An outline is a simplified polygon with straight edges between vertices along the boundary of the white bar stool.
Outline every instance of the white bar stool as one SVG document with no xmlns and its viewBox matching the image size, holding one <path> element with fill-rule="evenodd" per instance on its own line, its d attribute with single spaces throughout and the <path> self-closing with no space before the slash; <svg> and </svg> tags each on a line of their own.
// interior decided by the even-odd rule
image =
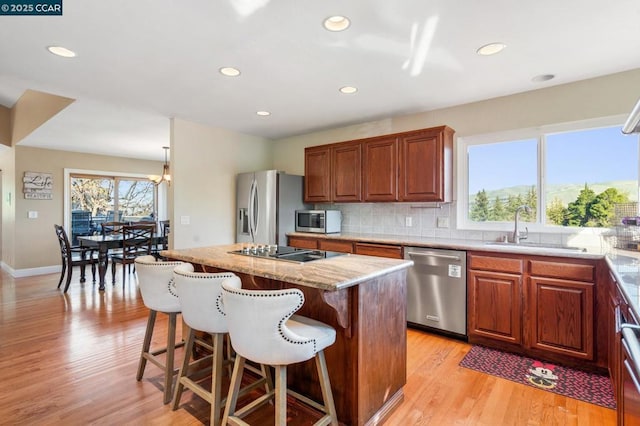
<svg viewBox="0 0 640 426">
<path fill-rule="evenodd" d="M 175 268 L 173 272 L 174 282 L 181 308 L 183 320 L 189 328 L 184 359 L 177 379 L 173 402 L 173 411 L 178 409 L 183 390 L 186 387 L 211 404 L 210 425 L 220 425 L 223 404 L 227 401 L 222 396 L 223 355 L 224 339 L 227 334 L 227 324 L 224 312 L 221 309 L 221 282 L 226 279 L 241 282 L 234 273 L 195 273 L 192 264 L 186 263 Z M 242 389 L 243 394 L 263 385 L 268 392 L 273 388 L 269 369 L 262 366 L 260 372 L 252 368 L 253 372 L 260 376 L 257 380 Z M 212 352 L 211 355 L 192 360 L 196 344 Z M 209 374 L 211 374 L 211 392 L 198 384 Z M 196 336 L 196 330 L 212 335 L 212 344 Z M 231 349 L 228 345 L 227 362 L 231 363 Z"/>
<path fill-rule="evenodd" d="M 180 303 L 173 287 L 173 269 L 177 266 L 181 265 L 185 262 L 157 262 L 154 256 L 140 256 L 135 259 L 135 265 L 138 278 L 138 283 L 144 304 L 150 310 L 136 378 L 139 382 L 143 376 L 147 361 L 164 370 L 164 404 L 170 403 L 173 393 L 173 376 L 178 372 L 174 367 L 174 358 L 175 348 L 183 346 L 185 342 L 175 343 L 176 325 L 176 319 L 181 310 Z M 158 311 L 169 316 L 167 343 L 165 347 L 151 351 L 150 347 L 156 318 Z M 167 354 L 164 363 L 159 355 Z"/>
<path fill-rule="evenodd" d="M 227 324 L 232 345 L 237 354 L 222 424 L 247 425 L 241 418 L 275 397 L 275 425 L 286 425 L 287 394 L 288 394 L 326 414 L 314 425 L 338 424 L 324 353 L 324 349 L 335 342 L 337 332 L 333 328 L 319 321 L 293 314 L 303 306 L 305 295 L 298 289 L 270 290 L 242 290 L 240 280 L 225 280 L 222 284 L 223 308 L 227 318 Z M 241 371 L 246 360 L 274 367 L 276 376 L 275 390 L 270 392 L 238 410 L 236 406 L 242 376 Z M 287 365 L 308 360 L 315 358 L 324 403 L 321 404 L 287 388 Z"/>
</svg>

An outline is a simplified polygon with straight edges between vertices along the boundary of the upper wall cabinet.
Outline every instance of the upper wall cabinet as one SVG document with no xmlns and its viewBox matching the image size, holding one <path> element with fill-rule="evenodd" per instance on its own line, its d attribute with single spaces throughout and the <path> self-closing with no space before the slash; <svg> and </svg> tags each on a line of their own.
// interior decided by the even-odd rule
<svg viewBox="0 0 640 426">
<path fill-rule="evenodd" d="M 305 148 L 305 202 L 311 203 L 334 202 L 392 202 L 396 201 L 413 202 L 447 202 L 452 200 L 452 151 L 454 130 L 446 126 L 382 136 L 354 141 Z"/>
<path fill-rule="evenodd" d="M 447 202 L 452 200 L 452 164 L 453 130 L 445 126 L 419 132 L 415 132 L 399 137 L 399 200 L 408 202 L 425 201 Z"/>
<path fill-rule="evenodd" d="M 330 191 L 331 182 L 330 173 L 331 150 L 327 145 L 305 148 L 305 168 L 304 191 L 304 201 L 307 203 L 331 202 Z"/>
<path fill-rule="evenodd" d="M 394 135 L 390 136 L 366 140 L 363 144 L 364 157 L 363 164 L 363 172 L 364 202 L 370 202 L 393 201 L 398 201 L 398 139 Z"/>
<path fill-rule="evenodd" d="M 339 144 L 331 148 L 331 164 L 332 168 L 331 177 L 331 201 L 336 202 L 356 202 L 362 200 L 362 179 L 361 175 L 362 169 L 362 146 L 361 142 L 357 141 L 352 143 Z"/>
</svg>

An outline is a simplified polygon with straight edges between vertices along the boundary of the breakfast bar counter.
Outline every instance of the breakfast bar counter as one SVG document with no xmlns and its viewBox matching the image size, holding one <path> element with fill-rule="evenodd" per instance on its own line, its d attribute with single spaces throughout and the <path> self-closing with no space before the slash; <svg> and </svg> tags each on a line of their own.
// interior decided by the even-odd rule
<svg viewBox="0 0 640 426">
<path fill-rule="evenodd" d="M 412 261 L 349 254 L 303 263 L 296 263 L 270 259 L 249 257 L 230 253 L 241 248 L 242 244 L 162 251 L 167 258 L 193 263 L 197 270 L 210 272 L 231 271 L 240 277 L 244 288 L 264 289 L 298 288 L 304 292 L 305 303 L 297 313 L 327 323 L 336 329 L 337 335 L 335 344 L 324 350 L 339 421 L 349 425 L 379 424 L 403 400 L 403 387 L 406 382 L 406 275 Z M 318 400 L 322 400 L 313 361 L 289 366 L 289 386 Z"/>
</svg>

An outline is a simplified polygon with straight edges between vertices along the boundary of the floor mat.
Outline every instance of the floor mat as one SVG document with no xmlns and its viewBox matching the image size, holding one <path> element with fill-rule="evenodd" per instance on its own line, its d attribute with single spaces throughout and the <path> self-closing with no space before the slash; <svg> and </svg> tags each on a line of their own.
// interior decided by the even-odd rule
<svg viewBox="0 0 640 426">
<path fill-rule="evenodd" d="M 609 377 L 582 371 L 545 362 L 522 356 L 474 345 L 461 361 L 460 366 L 496 376 L 538 388 L 612 409 L 616 408 L 612 385 Z"/>
</svg>

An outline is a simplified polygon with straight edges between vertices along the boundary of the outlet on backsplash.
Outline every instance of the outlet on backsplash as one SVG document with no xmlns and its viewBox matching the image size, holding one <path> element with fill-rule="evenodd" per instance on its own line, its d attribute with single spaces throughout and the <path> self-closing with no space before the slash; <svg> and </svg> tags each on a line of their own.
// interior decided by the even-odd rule
<svg viewBox="0 0 640 426">
<path fill-rule="evenodd" d="M 438 217 L 437 220 L 437 227 L 440 228 L 449 228 L 450 224 L 449 219 L 449 217 Z"/>
<path fill-rule="evenodd" d="M 411 227 L 412 225 L 412 217 L 410 216 L 406 216 L 405 219 L 405 226 L 407 227 Z"/>
</svg>

